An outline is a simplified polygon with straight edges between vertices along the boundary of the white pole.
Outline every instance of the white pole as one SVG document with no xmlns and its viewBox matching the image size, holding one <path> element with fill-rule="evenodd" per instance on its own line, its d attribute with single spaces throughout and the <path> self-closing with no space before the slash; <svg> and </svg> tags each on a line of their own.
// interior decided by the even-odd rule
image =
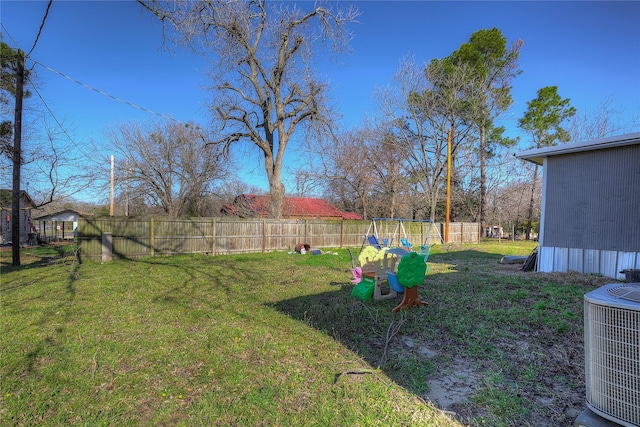
<svg viewBox="0 0 640 427">
<path fill-rule="evenodd" d="M 111 175 L 110 196 L 110 216 L 113 216 L 114 206 L 114 157 L 115 156 L 111 155 Z"/>
<path fill-rule="evenodd" d="M 126 180 L 126 197 L 125 212 L 125 216 L 129 217 L 129 188 L 128 184 L 129 180 L 129 164 L 127 160 Z"/>
</svg>

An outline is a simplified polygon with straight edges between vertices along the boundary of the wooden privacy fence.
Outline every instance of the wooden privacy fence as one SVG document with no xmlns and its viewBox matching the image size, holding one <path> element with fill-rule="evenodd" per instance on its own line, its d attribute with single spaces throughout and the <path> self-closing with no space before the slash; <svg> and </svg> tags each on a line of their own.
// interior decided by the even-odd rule
<svg viewBox="0 0 640 427">
<path fill-rule="evenodd" d="M 103 246 L 107 245 L 110 253 L 115 257 L 136 258 L 145 256 L 202 253 L 214 255 L 285 250 L 292 250 L 297 243 L 307 243 L 313 248 L 361 247 L 369 225 L 369 221 L 243 219 L 227 218 L 172 218 L 160 217 L 146 218 L 116 217 L 96 218 L 80 217 L 78 221 L 78 242 L 80 246 L 80 256 L 83 261 L 103 261 Z M 433 244 L 438 243 L 443 235 L 443 223 L 411 223 L 406 229 L 407 239 L 418 246 L 423 243 Z M 478 243 L 479 225 L 475 223 L 450 223 L 449 243 Z"/>
</svg>

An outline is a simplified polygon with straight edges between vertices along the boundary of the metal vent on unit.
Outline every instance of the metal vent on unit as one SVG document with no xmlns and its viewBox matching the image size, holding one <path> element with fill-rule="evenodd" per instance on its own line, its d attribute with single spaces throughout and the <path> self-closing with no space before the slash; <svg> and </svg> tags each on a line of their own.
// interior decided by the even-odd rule
<svg viewBox="0 0 640 427">
<path fill-rule="evenodd" d="M 613 296 L 627 300 L 636 302 L 640 302 L 640 286 L 622 285 L 614 287 L 607 289 L 607 293 Z"/>
</svg>

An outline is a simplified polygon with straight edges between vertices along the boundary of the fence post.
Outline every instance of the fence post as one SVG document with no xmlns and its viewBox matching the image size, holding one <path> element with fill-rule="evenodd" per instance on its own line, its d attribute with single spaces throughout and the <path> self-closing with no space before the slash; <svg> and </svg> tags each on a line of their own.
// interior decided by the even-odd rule
<svg viewBox="0 0 640 427">
<path fill-rule="evenodd" d="M 153 256 L 155 255 L 154 244 L 154 221 L 153 217 L 149 217 L 149 247 L 150 255 Z"/>
<path fill-rule="evenodd" d="M 302 240 L 306 243 L 311 244 L 309 237 L 308 229 L 309 227 L 309 220 L 304 219 L 304 240 Z"/>
<path fill-rule="evenodd" d="M 102 257 L 101 259 L 103 263 L 111 261 L 112 259 L 113 250 L 112 233 L 102 233 Z"/>
<path fill-rule="evenodd" d="M 197 251 L 217 254 L 218 236 L 221 240 L 221 253 L 231 253 L 238 250 L 249 252 L 264 252 L 290 248 L 289 238 L 301 239 L 299 232 L 300 220 L 295 221 L 295 236 L 283 230 L 292 228 L 291 220 L 278 222 L 268 219 L 237 220 L 237 224 L 232 219 L 209 218 L 205 219 L 213 228 L 210 234 L 212 242 L 203 241 Z M 102 248 L 97 237 L 102 239 L 103 229 L 117 235 L 111 237 L 112 256 L 135 257 L 142 255 L 155 256 L 155 218 L 151 217 L 135 223 L 136 238 L 131 236 L 125 222 L 131 220 L 123 218 L 82 220 L 78 226 L 78 240 L 83 246 L 83 252 L 86 259 L 101 260 Z M 316 222 L 312 220 L 305 220 L 304 243 L 342 248 L 362 244 L 360 229 L 367 226 L 367 221 L 340 220 L 338 232 L 332 222 L 327 232 L 314 229 Z M 420 224 L 420 233 L 416 224 L 409 230 L 413 240 L 421 236 L 421 241 L 430 244 L 440 243 L 439 238 L 444 236 L 444 223 L 428 221 Z M 479 223 L 458 223 L 451 223 L 451 235 L 448 243 L 478 243 Z M 169 234 L 171 229 L 165 227 L 161 217 L 158 224 L 159 246 L 162 247 L 165 238 L 181 239 L 183 235 Z M 133 249 L 127 243 L 135 242 L 136 253 L 129 253 Z M 48 226 L 46 237 L 51 238 L 56 236 L 50 232 Z M 114 237 L 120 242 L 116 252 Z M 185 219 L 185 226 L 190 224 L 194 227 L 193 222 Z M 147 236 L 144 235 L 145 221 L 147 222 Z M 140 245 L 145 245 L 147 249 L 139 250 Z M 115 229 L 110 230 L 110 223 Z M 255 241 L 262 238 L 262 243 Z M 415 242 L 416 248 L 420 242 Z"/>
<path fill-rule="evenodd" d="M 211 252 L 214 257 L 217 254 L 215 253 L 216 247 L 215 243 L 216 237 L 216 221 L 214 217 L 212 220 L 212 237 Z"/>
</svg>

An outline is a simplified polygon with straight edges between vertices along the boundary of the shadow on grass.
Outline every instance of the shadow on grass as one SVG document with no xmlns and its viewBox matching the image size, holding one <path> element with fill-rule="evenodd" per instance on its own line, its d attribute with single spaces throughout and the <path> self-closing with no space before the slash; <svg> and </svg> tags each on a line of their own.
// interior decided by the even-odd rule
<svg viewBox="0 0 640 427">
<path fill-rule="evenodd" d="M 457 280 L 458 273 L 473 272 L 478 265 L 498 262 L 503 255 L 471 250 L 452 253 L 432 253 L 429 259 L 432 269 L 419 289 L 420 297 L 432 305 L 392 314 L 391 309 L 400 303 L 402 296 L 386 300 L 361 302 L 350 295 L 354 285 L 349 282 L 348 263 L 344 264 L 344 282 L 330 282 L 331 291 L 310 295 L 302 295 L 263 305 L 270 307 L 325 333 L 359 355 L 374 367 L 380 367 L 393 380 L 418 396 L 426 392 L 426 377 L 431 369 L 425 359 L 402 351 L 403 343 L 398 340 L 403 336 L 411 336 L 417 342 L 429 341 L 429 335 L 423 330 L 434 324 L 434 311 L 442 309 L 433 296 L 439 287 L 447 287 Z M 195 305 L 207 305 L 202 309 L 211 312 L 224 307 L 240 317 L 251 317 L 250 313 L 229 302 L 236 300 L 240 285 L 268 282 L 273 286 L 289 286 L 300 283 L 290 281 L 304 279 L 295 277 L 295 269 L 325 262 L 322 257 L 293 257 L 294 262 L 282 265 L 292 269 L 291 274 L 269 273 L 275 276 L 266 278 L 260 266 L 263 261 L 258 255 L 233 255 L 233 262 L 228 262 L 226 257 L 207 257 L 206 262 L 184 262 L 184 256 L 131 259 L 128 268 L 132 277 L 146 277 L 154 274 L 158 267 L 166 267 L 165 273 L 173 276 L 150 298 L 153 304 L 181 307 L 184 310 L 192 310 L 194 299 L 208 283 L 229 297 L 212 300 L 203 298 Z M 75 297 L 76 279 L 80 266 L 77 262 L 72 265 L 67 277 L 66 297 L 51 309 L 55 312 L 72 303 Z M 49 344 L 45 342 L 35 346 L 34 355 Z M 49 309 L 41 320 L 44 325 L 50 318 L 52 314 Z M 19 286 L 29 286 L 32 282 L 25 282 Z M 320 279 L 314 281 L 326 288 Z M 246 292 L 251 293 L 251 287 L 247 287 Z"/>
<path fill-rule="evenodd" d="M 3 250 L 0 254 L 0 266 L 3 273 L 9 273 L 24 270 L 49 266 L 51 263 L 59 261 L 73 263 L 79 263 L 78 251 L 80 247 L 74 243 L 66 243 L 64 244 L 49 244 L 21 249 L 20 255 L 21 261 L 20 265 L 16 266 L 12 264 L 12 252 Z"/>
<path fill-rule="evenodd" d="M 74 328 L 74 317 L 77 312 L 76 303 L 78 280 L 82 278 L 82 264 L 69 256 L 67 251 L 60 251 L 60 256 L 51 256 L 51 250 L 44 251 L 39 247 L 38 256 L 31 256 L 28 263 L 14 267 L 11 271 L 18 274 L 29 271 L 36 274 L 31 280 L 17 277 L 9 283 L 3 283 L 2 290 L 4 297 L 2 303 L 5 307 L 16 304 L 21 304 L 25 301 L 15 302 L 12 298 L 13 293 L 19 294 L 21 290 L 29 287 L 33 295 L 27 298 L 36 300 L 47 299 L 47 303 L 38 309 L 39 314 L 30 319 L 28 326 L 37 326 L 39 333 L 23 350 L 24 356 L 21 361 L 8 369 L 7 374 L 15 375 L 15 370 L 31 373 L 36 371 L 40 360 L 53 353 L 55 348 L 59 346 L 70 328 Z M 131 278 L 143 277 L 161 267 L 173 279 L 167 281 L 165 286 L 156 287 L 150 299 L 151 303 L 160 307 L 170 307 L 180 313 L 191 311 L 198 294 L 205 290 L 207 284 L 233 297 L 234 290 L 229 277 L 233 276 L 235 280 L 250 283 L 258 281 L 261 273 L 250 268 L 229 268 L 221 259 L 206 263 L 192 263 L 184 262 L 184 257 L 164 257 L 121 260 L 127 262 L 127 268 Z M 229 311 L 229 305 L 223 300 L 218 301 L 202 298 L 194 305 L 205 305 L 201 312 L 211 313 L 223 308 Z M 47 281 L 43 284 L 42 275 L 49 270 L 39 268 L 54 266 L 53 259 L 60 274 L 52 273 L 61 280 Z M 103 286 L 110 286 L 116 300 L 119 293 L 126 292 L 127 281 L 116 281 Z M 110 268 L 110 264 L 99 265 L 93 262 L 100 270 Z"/>
<path fill-rule="evenodd" d="M 436 355 L 442 358 L 452 357 L 452 354 L 437 354 L 446 350 L 438 345 L 445 341 L 453 347 L 459 344 L 454 337 L 449 336 L 446 328 L 442 327 L 448 304 L 455 304 L 455 301 L 439 299 L 439 289 L 450 288 L 458 281 L 470 279 L 479 265 L 498 263 L 503 255 L 470 250 L 453 253 L 433 254 L 429 259 L 430 269 L 425 278 L 424 284 L 419 286 L 418 291 L 421 300 L 425 300 L 429 305 L 393 313 L 392 309 L 402 301 L 402 293 L 391 299 L 361 301 L 350 295 L 354 285 L 349 282 L 331 283 L 335 291 L 295 297 L 270 304 L 273 308 L 328 335 L 359 355 L 373 367 L 379 367 L 395 382 L 418 396 L 425 396 L 428 391 L 427 377 L 434 372 L 430 359 Z M 387 290 L 383 284 L 383 294 Z M 435 341 L 435 335 L 440 341 Z"/>
<path fill-rule="evenodd" d="M 433 368 L 429 360 L 402 351 L 403 344 L 396 335 L 411 336 L 416 323 L 424 324 L 429 312 L 430 307 L 419 307 L 397 313 L 390 312 L 403 299 L 400 294 L 394 298 L 379 301 L 371 300 L 363 302 L 351 296 L 351 292 L 354 286 L 350 283 L 332 283 L 337 289 L 333 292 L 297 297 L 272 304 L 275 309 L 320 331 L 325 333 L 361 357 L 374 368 L 379 368 L 396 383 L 416 395 L 424 397 L 428 391 L 427 376 L 433 372 Z M 419 289 L 419 294 L 423 294 L 422 285 Z"/>
<path fill-rule="evenodd" d="M 429 259 L 430 269 L 418 291 L 421 300 L 427 301 L 430 305 L 396 313 L 390 312 L 401 300 L 400 296 L 389 300 L 361 302 L 350 295 L 353 285 L 346 283 L 335 284 L 336 290 L 314 295 L 305 295 L 279 301 L 272 305 L 275 309 L 328 335 L 359 355 L 373 367 L 378 367 L 396 383 L 418 396 L 430 398 L 427 380 L 450 379 L 466 388 L 461 399 L 444 409 L 459 413 L 461 422 L 481 425 L 474 417 L 487 421 L 491 425 L 529 425 L 535 417 L 545 417 L 540 426 L 569 426 L 584 406 L 583 399 L 582 364 L 584 351 L 582 345 L 582 299 L 585 292 L 600 284 L 588 281 L 584 284 L 571 278 L 566 282 L 553 278 L 518 271 L 519 267 L 498 265 L 503 254 L 470 249 L 447 253 L 433 253 Z M 444 390 L 451 395 L 455 391 L 448 387 Z"/>
</svg>

